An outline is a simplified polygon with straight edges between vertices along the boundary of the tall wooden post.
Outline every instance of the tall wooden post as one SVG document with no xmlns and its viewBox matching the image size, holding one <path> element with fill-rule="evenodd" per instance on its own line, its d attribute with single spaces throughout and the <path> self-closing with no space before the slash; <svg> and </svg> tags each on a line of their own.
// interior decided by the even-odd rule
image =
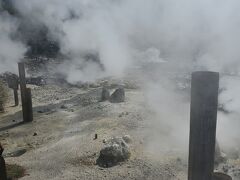
<svg viewBox="0 0 240 180">
<path fill-rule="evenodd" d="M 14 94 L 15 106 L 18 106 L 19 102 L 18 95 L 19 83 L 19 79 L 17 75 L 13 74 L 9 74 L 7 75 L 7 79 L 8 87 L 12 89 L 13 89 Z"/>
<path fill-rule="evenodd" d="M 0 180 L 7 180 L 7 176 L 6 167 L 5 161 L 2 155 L 2 154 L 4 150 L 2 146 L 1 145 L 0 143 Z"/>
<path fill-rule="evenodd" d="M 26 88 L 26 83 L 25 70 L 24 63 L 18 63 L 19 73 L 19 78 L 21 93 L 22 104 L 23 120 L 25 122 L 31 122 L 33 120 L 32 109 L 32 108 L 31 91 Z"/>
<path fill-rule="evenodd" d="M 26 117 L 24 118 L 27 118 L 23 121 L 28 122 L 34 121 L 33 120 L 33 116 L 32 103 L 32 99 L 31 90 L 32 89 L 28 88 L 26 90 L 26 97 L 25 95 L 26 101 L 26 110 L 27 114 L 26 112 Z"/>
<path fill-rule="evenodd" d="M 18 94 L 18 90 L 17 89 L 13 89 L 14 93 L 15 106 L 18 106 L 19 104 Z"/>
<path fill-rule="evenodd" d="M 191 93 L 191 102 L 190 125 L 190 136 L 189 155 L 189 159 L 188 180 L 212 180 L 214 165 L 215 144 L 216 136 L 217 113 L 218 103 L 219 75 L 219 73 L 213 72 L 195 72 L 192 74 Z"/>
</svg>

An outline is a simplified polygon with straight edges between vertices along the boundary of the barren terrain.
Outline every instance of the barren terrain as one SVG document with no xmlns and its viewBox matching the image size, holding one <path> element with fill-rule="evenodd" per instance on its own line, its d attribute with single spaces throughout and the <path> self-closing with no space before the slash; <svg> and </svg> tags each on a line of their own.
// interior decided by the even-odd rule
<svg viewBox="0 0 240 180">
<path fill-rule="evenodd" d="M 151 115 L 151 111 L 145 102 L 145 95 L 139 88 L 125 84 L 126 98 L 126 102 L 120 103 L 100 102 L 101 92 L 102 88 L 100 84 L 96 84 L 91 86 L 83 88 L 71 87 L 62 87 L 55 85 L 36 86 L 30 85 L 32 91 L 34 110 L 34 120 L 32 123 L 22 124 L 21 106 L 15 107 L 10 107 L 13 103 L 13 99 L 9 100 L 5 113 L 1 114 L 0 129 L 0 140 L 5 148 L 5 157 L 7 164 L 17 164 L 23 166 L 26 170 L 26 174 L 21 180 L 44 180 L 48 179 L 59 180 L 95 180 L 99 179 L 114 180 L 130 179 L 141 180 L 182 180 L 187 179 L 187 154 L 183 150 L 167 149 L 164 147 L 155 146 L 160 149 L 149 150 L 149 143 L 151 140 L 151 133 L 152 127 L 150 119 Z M 132 139 L 130 146 L 131 152 L 131 157 L 129 160 L 111 168 L 103 168 L 96 165 L 96 160 L 103 145 L 103 140 L 122 135 L 130 135 Z M 17 157 L 11 157 L 11 154 L 19 150 L 27 152 Z M 107 85 L 113 92 L 115 85 L 111 83 Z M 95 134 L 98 134 L 98 139 L 94 140 Z M 234 162 L 236 167 L 238 163 L 234 161 Z M 11 91 L 9 95 L 11 98 Z"/>
</svg>

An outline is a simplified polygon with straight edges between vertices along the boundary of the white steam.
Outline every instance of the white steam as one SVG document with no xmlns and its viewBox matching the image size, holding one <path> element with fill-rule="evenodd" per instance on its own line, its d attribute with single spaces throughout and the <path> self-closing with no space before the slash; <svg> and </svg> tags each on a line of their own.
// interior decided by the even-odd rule
<svg viewBox="0 0 240 180">
<path fill-rule="evenodd" d="M 240 26 L 239 12 L 240 2 L 236 0 L 225 1 L 221 0 L 205 0 L 201 1 L 183 0 L 178 1 L 172 0 L 99 0 L 71 0 L 67 1 L 63 0 L 15 0 L 15 7 L 26 17 L 30 17 L 38 22 L 44 23 L 50 30 L 49 35 L 54 36 L 61 42 L 61 50 L 64 54 L 68 54 L 72 59 L 81 61 L 81 54 L 90 51 L 98 52 L 101 62 L 105 68 L 105 73 L 112 75 L 120 75 L 133 61 L 137 61 L 134 57 L 136 50 L 144 51 L 152 47 L 159 50 L 163 56 L 176 63 L 176 66 L 180 64 L 189 68 L 196 67 L 209 70 L 224 71 L 229 69 L 233 65 L 235 69 L 239 69 L 239 63 L 240 51 L 238 50 L 240 39 L 238 30 Z M 80 76 L 73 79 L 85 80 Z M 76 75 L 81 72 L 76 69 Z"/>
<path fill-rule="evenodd" d="M 1 15 L 0 13 L 0 73 L 7 71 L 16 72 L 17 72 L 17 63 L 23 57 L 26 50 L 26 47 L 20 42 L 16 40 L 14 40 L 12 36 L 14 32 L 16 32 L 18 21 L 15 19 L 11 17 L 6 13 L 2 13 Z"/>
</svg>

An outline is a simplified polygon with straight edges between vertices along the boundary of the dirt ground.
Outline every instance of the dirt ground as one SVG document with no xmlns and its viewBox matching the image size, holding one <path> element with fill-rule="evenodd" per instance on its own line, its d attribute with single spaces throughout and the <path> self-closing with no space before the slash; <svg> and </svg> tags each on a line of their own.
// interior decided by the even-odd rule
<svg viewBox="0 0 240 180">
<path fill-rule="evenodd" d="M 6 162 L 23 166 L 26 170 L 26 175 L 21 180 L 44 180 L 48 179 L 55 180 L 114 180 L 183 180 L 187 179 L 187 157 L 185 152 L 174 151 L 162 152 L 159 148 L 159 154 L 152 153 L 146 148 L 149 138 L 145 132 L 151 131 L 148 120 L 149 114 L 151 113 L 145 103 L 145 96 L 138 88 L 126 87 L 126 101 L 123 103 L 100 102 L 101 90 L 101 86 L 97 86 L 84 88 L 70 87 L 62 87 L 54 85 L 47 85 L 45 86 L 30 86 L 32 89 L 34 112 L 34 120 L 32 123 L 22 124 L 21 106 L 15 107 L 11 107 L 13 100 L 9 91 L 10 100 L 7 105 L 5 114 L 0 114 L 0 140 L 5 148 Z M 133 141 L 130 145 L 131 151 L 131 157 L 129 160 L 111 168 L 103 168 L 96 165 L 95 163 L 100 151 L 103 146 L 103 140 L 116 136 L 122 136 L 124 135 L 130 135 Z M 22 148 L 27 152 L 18 157 L 10 157 L 6 155 Z M 98 139 L 94 140 L 95 134 L 98 134 Z M 110 86 L 112 92 L 114 86 Z M 223 171 L 220 167 L 218 171 Z"/>
</svg>

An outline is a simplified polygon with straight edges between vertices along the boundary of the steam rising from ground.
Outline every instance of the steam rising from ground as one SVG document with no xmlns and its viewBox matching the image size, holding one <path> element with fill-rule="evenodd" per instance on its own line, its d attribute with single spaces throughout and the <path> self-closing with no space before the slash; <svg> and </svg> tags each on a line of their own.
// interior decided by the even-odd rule
<svg viewBox="0 0 240 180">
<path fill-rule="evenodd" d="M 76 0 L 14 0 L 14 5 L 22 18 L 29 19 L 37 24 L 44 24 L 49 30 L 48 36 L 59 41 L 61 53 L 69 57 L 67 61 L 59 66 L 56 70 L 66 75 L 69 82 L 86 81 L 93 81 L 99 77 L 110 76 L 122 76 L 130 66 L 142 64 L 148 61 L 169 64 L 162 74 L 171 73 L 180 74 L 190 72 L 194 70 L 210 70 L 230 74 L 239 74 L 240 66 L 239 36 L 240 22 L 240 0 L 204 0 L 200 1 L 188 0 Z M 181 96 L 172 87 L 173 82 L 165 82 L 167 78 L 155 81 L 161 74 L 152 70 L 151 79 L 147 79 L 144 87 L 150 104 L 161 122 L 159 126 L 167 124 L 173 130 L 169 132 L 174 139 L 180 131 L 185 133 L 186 126 L 179 128 L 181 124 L 185 125 L 188 113 L 186 104 L 181 100 Z M 1 70 L 11 69 L 14 63 L 21 57 L 25 50 L 23 45 L 15 42 L 10 38 L 11 32 L 15 30 L 17 22 L 6 15 L 0 15 L 0 52 Z M 230 78 L 222 81 L 221 88 L 227 89 L 220 95 L 220 103 L 223 103 L 228 110 L 238 114 L 240 103 L 238 87 L 239 82 Z M 229 116 L 220 114 L 219 119 L 220 138 L 224 137 L 225 141 L 229 138 L 240 136 L 236 131 L 229 136 L 222 126 L 230 121 Z M 83 55 L 90 52 L 97 55 L 102 67 L 94 61 L 85 62 Z M 229 132 L 232 127 L 229 123 Z"/>
<path fill-rule="evenodd" d="M 16 40 L 12 37 L 14 32 L 16 32 L 16 28 L 18 23 L 17 20 L 11 17 L 8 14 L 4 13 L 0 15 L 0 73 L 7 71 L 17 72 L 17 70 L 16 63 L 23 57 L 26 50 L 26 47 L 20 42 Z"/>
</svg>

